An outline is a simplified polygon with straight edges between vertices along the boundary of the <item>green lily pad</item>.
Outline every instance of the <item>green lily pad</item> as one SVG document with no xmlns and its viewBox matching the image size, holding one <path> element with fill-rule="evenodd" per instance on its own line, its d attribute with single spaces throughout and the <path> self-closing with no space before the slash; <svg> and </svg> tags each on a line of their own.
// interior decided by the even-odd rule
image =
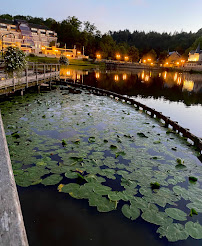
<svg viewBox="0 0 202 246">
<path fill-rule="evenodd" d="M 181 210 L 176 208 L 169 208 L 165 209 L 166 214 L 172 218 L 176 220 L 183 221 L 187 220 L 187 214 Z"/>
<path fill-rule="evenodd" d="M 190 221 L 186 223 L 185 226 L 186 231 L 192 238 L 197 239 L 202 239 L 202 226 L 197 222 L 195 223 L 191 221 Z"/>
<path fill-rule="evenodd" d="M 41 183 L 46 186 L 49 185 L 54 185 L 59 183 L 62 179 L 63 178 L 59 175 L 57 174 L 53 174 L 47 177 L 48 178 L 43 179 Z"/>
<path fill-rule="evenodd" d="M 140 215 L 140 210 L 137 208 L 133 206 L 130 206 L 126 204 L 124 206 L 123 204 L 122 210 L 122 214 L 123 212 L 124 216 L 132 220 L 133 220 L 137 219 Z"/>
<path fill-rule="evenodd" d="M 168 217 L 164 212 L 157 212 L 153 210 L 148 210 L 144 212 L 143 212 L 141 217 L 146 221 L 152 223 L 152 224 L 161 225 L 163 226 L 171 224 L 173 221 L 173 219 Z"/>
<path fill-rule="evenodd" d="M 181 240 L 186 240 L 189 236 L 189 235 L 185 229 L 183 225 L 177 223 L 173 223 L 167 226 L 163 226 L 158 228 L 157 233 L 160 233 L 160 237 L 161 237 L 165 236 L 168 240 L 170 242 L 175 242 Z"/>
<path fill-rule="evenodd" d="M 73 172 L 69 171 L 71 172 L 66 172 L 65 175 L 67 178 L 73 179 L 78 178 L 78 173 L 77 172 Z"/>
</svg>

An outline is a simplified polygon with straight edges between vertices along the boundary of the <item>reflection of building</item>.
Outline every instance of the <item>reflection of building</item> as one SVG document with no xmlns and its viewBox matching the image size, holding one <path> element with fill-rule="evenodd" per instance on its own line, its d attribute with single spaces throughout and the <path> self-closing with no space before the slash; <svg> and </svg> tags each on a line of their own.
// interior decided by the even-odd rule
<svg viewBox="0 0 202 246">
<path fill-rule="evenodd" d="M 45 26 L 29 23 L 23 20 L 16 20 L 12 21 L 8 20 L 0 20 L 0 36 L 4 35 L 3 40 L 3 46 L 4 48 L 8 46 L 17 46 L 24 51 L 28 53 L 32 53 L 39 54 L 43 52 L 41 50 L 42 46 L 50 46 L 50 44 L 57 44 L 57 33 L 56 33 Z"/>
<path fill-rule="evenodd" d="M 190 51 L 188 61 L 196 61 L 194 62 L 198 61 L 202 61 L 202 50 L 200 50 L 200 44 L 199 42 L 197 49 L 196 50 L 192 50 Z"/>
</svg>

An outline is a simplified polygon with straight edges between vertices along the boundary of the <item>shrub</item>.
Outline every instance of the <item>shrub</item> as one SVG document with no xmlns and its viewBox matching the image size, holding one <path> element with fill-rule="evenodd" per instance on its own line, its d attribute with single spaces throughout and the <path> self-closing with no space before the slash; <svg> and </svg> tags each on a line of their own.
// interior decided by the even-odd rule
<svg viewBox="0 0 202 246">
<path fill-rule="evenodd" d="M 18 75 L 26 68 L 27 64 L 26 56 L 24 52 L 19 49 L 20 48 L 13 47 L 9 46 L 4 53 L 4 60 L 5 68 L 5 72 L 11 76 L 15 73 Z"/>
<path fill-rule="evenodd" d="M 61 55 L 59 61 L 60 64 L 63 65 L 69 65 L 69 61 L 67 57 L 63 55 Z"/>
</svg>

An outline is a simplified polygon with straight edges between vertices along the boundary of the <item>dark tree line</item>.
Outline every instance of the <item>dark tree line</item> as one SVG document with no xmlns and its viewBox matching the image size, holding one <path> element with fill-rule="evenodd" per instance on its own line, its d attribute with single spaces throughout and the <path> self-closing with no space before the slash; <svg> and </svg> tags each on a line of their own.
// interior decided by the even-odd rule
<svg viewBox="0 0 202 246">
<path fill-rule="evenodd" d="M 39 17 L 25 16 L 20 15 L 12 16 L 8 14 L 0 15 L 0 19 L 7 19 L 11 20 L 16 19 L 21 19 L 25 20 L 29 23 L 44 25 L 58 33 L 58 42 L 60 43 L 60 47 L 65 47 L 72 48 L 75 46 L 82 51 L 82 47 L 85 46 L 85 54 L 90 56 L 91 58 L 95 58 L 98 52 L 103 58 L 108 58 L 115 59 L 118 52 L 123 60 L 125 56 L 128 56 L 131 61 L 138 61 L 140 58 L 152 53 L 154 57 L 163 60 L 167 55 L 169 51 L 177 51 L 182 55 L 187 56 L 189 51 L 197 46 L 200 41 L 202 45 L 202 29 L 195 33 L 189 32 L 190 33 L 185 32 L 165 33 L 160 33 L 152 31 L 147 33 L 140 31 L 134 31 L 132 34 L 129 30 L 117 31 L 110 31 L 102 36 L 101 32 L 96 28 L 96 26 L 88 21 L 82 23 L 79 19 L 74 16 L 59 22 L 51 18 L 44 19 Z"/>
</svg>

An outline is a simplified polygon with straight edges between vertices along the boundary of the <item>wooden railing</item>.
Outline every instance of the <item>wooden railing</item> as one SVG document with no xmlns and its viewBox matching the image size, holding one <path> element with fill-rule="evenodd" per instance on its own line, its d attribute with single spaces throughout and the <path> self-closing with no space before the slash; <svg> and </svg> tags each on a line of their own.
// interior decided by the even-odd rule
<svg viewBox="0 0 202 246">
<path fill-rule="evenodd" d="M 60 69 L 60 65 L 58 64 L 41 64 L 29 63 L 27 68 L 23 71 L 22 70 L 21 76 L 19 76 L 15 75 L 11 78 L 5 76 L 1 76 L 0 85 L 0 89 L 6 89 L 10 87 L 14 89 L 12 90 L 15 91 L 17 86 L 19 86 L 23 85 L 28 88 L 31 84 L 35 83 L 37 85 L 46 81 L 54 79 L 59 78 Z"/>
</svg>

